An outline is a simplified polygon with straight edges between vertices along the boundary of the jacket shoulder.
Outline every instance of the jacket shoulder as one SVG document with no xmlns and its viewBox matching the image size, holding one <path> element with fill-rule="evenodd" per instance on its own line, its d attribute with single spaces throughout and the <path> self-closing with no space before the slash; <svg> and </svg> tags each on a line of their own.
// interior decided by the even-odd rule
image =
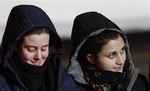
<svg viewBox="0 0 150 91">
<path fill-rule="evenodd" d="M 150 89 L 149 90 L 149 85 L 148 81 L 144 75 L 140 74 L 138 74 L 138 76 L 133 86 L 132 91 L 149 91 Z"/>
<path fill-rule="evenodd" d="M 4 76 L 0 74 L 0 91 L 10 91 L 9 85 L 8 84 Z"/>
<path fill-rule="evenodd" d="M 77 85 L 75 83 L 72 77 L 71 78 L 71 74 L 70 76 L 68 72 L 61 64 L 59 70 L 58 84 L 58 88 L 59 90 L 57 91 L 61 91 L 60 88 L 64 88 L 62 89 L 65 91 L 79 91 L 79 89 Z M 61 87 L 61 86 L 62 86 L 63 87 Z"/>
<path fill-rule="evenodd" d="M 80 91 L 93 91 L 95 90 L 91 88 L 88 84 L 84 84 L 77 82 L 76 83 L 80 89 Z"/>
</svg>

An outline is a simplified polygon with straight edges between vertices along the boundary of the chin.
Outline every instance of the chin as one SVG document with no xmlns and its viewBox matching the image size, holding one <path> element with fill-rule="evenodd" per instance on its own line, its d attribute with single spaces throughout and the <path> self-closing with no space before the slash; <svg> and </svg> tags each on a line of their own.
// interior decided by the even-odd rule
<svg viewBox="0 0 150 91">
<path fill-rule="evenodd" d="M 122 73 L 124 71 L 122 70 L 118 71 L 116 71 Z"/>
<path fill-rule="evenodd" d="M 29 63 L 30 65 L 37 66 L 42 66 L 42 64 L 41 63 L 33 62 L 35 63 L 31 62 L 33 63 Z"/>
<path fill-rule="evenodd" d="M 35 66 L 42 66 L 44 64 L 32 64 Z"/>
</svg>

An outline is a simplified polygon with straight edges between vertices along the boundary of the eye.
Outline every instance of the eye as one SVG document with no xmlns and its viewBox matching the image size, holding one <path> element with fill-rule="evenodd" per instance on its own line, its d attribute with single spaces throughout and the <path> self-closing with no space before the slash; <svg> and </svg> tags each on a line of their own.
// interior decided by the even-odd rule
<svg viewBox="0 0 150 91">
<path fill-rule="evenodd" d="M 42 51 L 46 51 L 48 47 L 49 46 L 45 46 L 41 48 Z"/>
<path fill-rule="evenodd" d="M 125 49 L 123 49 L 119 52 L 122 54 L 124 53 Z"/>
<path fill-rule="evenodd" d="M 111 53 L 107 56 L 110 58 L 114 58 L 116 55 L 116 53 L 114 52 Z"/>
<path fill-rule="evenodd" d="M 29 47 L 26 49 L 30 52 L 32 52 L 36 50 L 34 47 Z"/>
<path fill-rule="evenodd" d="M 123 54 L 125 52 L 126 46 L 125 46 L 121 49 L 120 53 Z"/>
</svg>

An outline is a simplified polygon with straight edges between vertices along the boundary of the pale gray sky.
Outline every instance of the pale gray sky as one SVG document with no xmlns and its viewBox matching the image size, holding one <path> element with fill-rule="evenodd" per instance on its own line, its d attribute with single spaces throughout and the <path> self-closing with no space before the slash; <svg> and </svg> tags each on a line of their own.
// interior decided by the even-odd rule
<svg viewBox="0 0 150 91">
<path fill-rule="evenodd" d="M 0 26 L 1 31 L 3 31 L 9 14 L 12 7 L 21 4 L 32 4 L 37 6 L 43 9 L 49 16 L 53 22 L 58 32 L 61 36 L 69 36 L 70 38 L 71 33 L 72 25 L 74 18 L 79 14 L 88 11 L 96 11 L 103 14 L 103 15 L 107 17 L 117 24 L 120 28 L 125 29 L 125 30 L 133 28 L 150 29 L 150 0 L 0 0 Z"/>
</svg>

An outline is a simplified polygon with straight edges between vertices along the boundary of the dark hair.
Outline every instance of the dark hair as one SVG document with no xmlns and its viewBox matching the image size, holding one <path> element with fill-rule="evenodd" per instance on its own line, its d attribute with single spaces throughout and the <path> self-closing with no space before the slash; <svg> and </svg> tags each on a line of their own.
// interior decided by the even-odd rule
<svg viewBox="0 0 150 91">
<path fill-rule="evenodd" d="M 46 27 L 37 27 L 30 30 L 30 31 L 25 33 L 21 39 L 17 42 L 17 46 L 19 49 L 19 46 L 23 43 L 24 39 L 24 37 L 32 34 L 38 34 L 45 33 L 50 34 L 50 29 Z"/>
<path fill-rule="evenodd" d="M 82 66 L 83 67 L 87 65 L 85 64 L 89 64 L 89 63 L 86 58 L 86 55 L 89 54 L 93 55 L 97 61 L 97 54 L 101 51 L 103 46 L 107 44 L 110 40 L 117 39 L 118 37 L 119 36 L 120 36 L 124 39 L 123 35 L 118 32 L 110 30 L 106 30 L 104 31 L 99 34 L 95 36 L 89 37 L 84 43 L 81 47 L 78 53 L 77 59 Z"/>
<path fill-rule="evenodd" d="M 23 35 L 26 36 L 27 36 L 31 34 L 38 34 L 45 33 L 50 34 L 50 29 L 46 27 L 38 27 L 34 28 L 28 32 Z"/>
</svg>

